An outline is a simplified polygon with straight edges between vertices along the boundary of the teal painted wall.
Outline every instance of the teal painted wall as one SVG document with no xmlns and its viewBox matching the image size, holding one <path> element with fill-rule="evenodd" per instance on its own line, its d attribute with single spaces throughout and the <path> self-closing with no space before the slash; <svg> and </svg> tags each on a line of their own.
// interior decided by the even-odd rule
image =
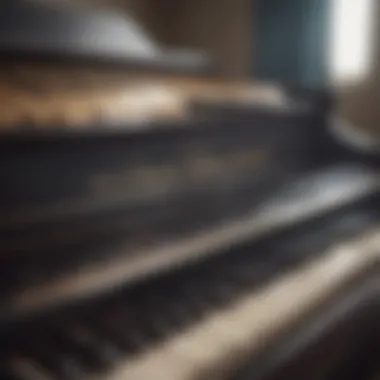
<svg viewBox="0 0 380 380">
<path fill-rule="evenodd" d="M 254 35 L 256 40 L 253 74 L 256 78 L 273 80 L 300 85 L 313 88 L 322 87 L 326 84 L 328 76 L 326 64 L 327 55 L 329 0 L 256 0 L 255 7 Z"/>
</svg>

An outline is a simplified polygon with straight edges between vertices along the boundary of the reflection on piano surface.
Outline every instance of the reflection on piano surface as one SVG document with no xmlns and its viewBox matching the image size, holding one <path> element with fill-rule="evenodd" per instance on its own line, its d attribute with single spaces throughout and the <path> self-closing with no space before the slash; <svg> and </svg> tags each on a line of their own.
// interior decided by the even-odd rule
<svg viewBox="0 0 380 380">
<path fill-rule="evenodd" d="M 13 54 L 0 65 L 0 149 L 1 153 L 0 276 L 0 378 L 31 380 L 80 379 L 144 380 L 305 379 L 372 379 L 378 372 L 376 353 L 380 343 L 377 324 L 379 282 L 377 278 L 380 237 L 378 204 L 380 181 L 374 159 L 347 149 L 328 131 L 329 100 L 323 93 L 262 85 L 235 84 L 195 70 L 180 71 L 178 60 L 169 62 L 176 55 L 131 57 L 126 53 L 105 61 L 101 46 L 94 45 L 90 57 L 77 51 L 26 51 L 22 33 L 10 44 L 0 37 L 0 55 Z M 19 9 L 7 8 L 9 17 L 29 17 Z M 28 39 L 41 47 L 41 34 Z M 60 24 L 73 19 L 61 15 Z"/>
</svg>

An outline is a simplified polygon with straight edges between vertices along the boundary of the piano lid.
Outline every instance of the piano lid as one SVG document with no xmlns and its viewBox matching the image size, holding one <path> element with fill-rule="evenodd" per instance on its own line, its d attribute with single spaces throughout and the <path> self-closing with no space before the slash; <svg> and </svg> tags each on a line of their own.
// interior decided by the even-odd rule
<svg viewBox="0 0 380 380">
<path fill-rule="evenodd" d="M 187 70 L 194 71 L 202 70 L 207 64 L 207 60 L 204 55 L 192 52 L 168 51 L 160 48 L 150 39 L 136 20 L 125 12 L 119 12 L 111 10 L 87 8 L 78 9 L 61 6 L 56 6 L 24 0 L 3 1 L 0 5 L 0 59 L 11 57 L 29 57 L 51 59 L 115 63 L 151 69 Z"/>
</svg>

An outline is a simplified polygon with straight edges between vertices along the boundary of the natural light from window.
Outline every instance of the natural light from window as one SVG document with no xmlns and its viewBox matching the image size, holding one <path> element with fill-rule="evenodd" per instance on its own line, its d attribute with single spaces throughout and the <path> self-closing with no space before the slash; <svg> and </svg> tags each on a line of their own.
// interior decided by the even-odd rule
<svg viewBox="0 0 380 380">
<path fill-rule="evenodd" d="M 372 62 L 374 28 L 376 0 L 331 0 L 332 8 L 332 28 L 329 42 L 330 46 L 329 50 L 329 69 L 332 81 L 336 84 L 356 83 L 365 79 L 371 70 Z"/>
</svg>

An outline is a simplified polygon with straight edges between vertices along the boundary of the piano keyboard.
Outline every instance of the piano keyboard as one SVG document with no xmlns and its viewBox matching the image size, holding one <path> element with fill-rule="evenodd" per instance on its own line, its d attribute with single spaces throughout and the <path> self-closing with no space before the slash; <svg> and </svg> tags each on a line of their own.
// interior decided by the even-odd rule
<svg viewBox="0 0 380 380">
<path fill-rule="evenodd" d="M 111 295 L 91 300 L 42 315 L 2 333 L 0 350 L 4 353 L 0 368 L 4 378 L 25 380 L 90 379 L 140 380 L 149 378 L 174 380 L 225 379 L 283 330 L 295 323 L 360 276 L 373 269 L 378 262 L 380 237 L 376 215 L 350 209 L 339 218 L 322 219 L 307 227 L 282 233 L 275 238 L 252 243 L 198 263 L 181 268 L 141 283 L 114 291 Z"/>
<path fill-rule="evenodd" d="M 180 238 L 159 241 L 160 236 L 152 240 L 152 244 L 133 247 L 128 236 L 118 245 L 112 248 L 100 245 L 100 254 L 96 258 L 94 245 L 88 243 L 96 238 L 90 234 L 80 244 L 73 245 L 74 249 L 73 253 L 67 252 L 69 247 L 64 249 L 62 259 L 55 246 L 51 245 L 50 250 L 55 252 L 54 256 L 43 257 L 44 271 L 40 272 L 41 262 L 33 252 L 27 252 L 27 258 L 15 253 L 9 257 L 4 253 L 1 259 L 3 280 L 7 281 L 3 310 L 0 314 L 1 320 L 12 318 L 17 315 L 33 312 L 74 298 L 78 299 L 109 290 L 124 284 L 131 283 L 143 277 L 152 276 L 170 269 L 218 255 L 222 251 L 242 243 L 274 234 L 284 228 L 297 226 L 325 215 L 335 213 L 339 216 L 347 207 L 360 208 L 371 215 L 372 205 L 368 200 L 378 191 L 379 185 L 376 173 L 353 167 L 337 167 L 333 170 L 312 175 L 283 188 L 278 194 L 264 202 L 259 209 L 254 209 L 244 218 L 205 230 L 196 230 L 182 237 L 175 230 L 175 235 Z M 76 246 L 84 246 L 89 244 L 89 255 L 85 249 L 75 250 Z M 13 267 L 17 268 L 15 279 L 11 276 Z M 367 229 L 367 222 L 359 220 Z M 33 274 L 38 274 L 37 281 L 33 279 Z M 191 220 L 187 219 L 186 224 L 191 226 Z M 366 220 L 372 223 L 372 215 Z M 86 227 L 78 225 L 78 231 Z M 125 236 L 125 231 L 121 230 L 119 234 Z M 23 242 L 22 234 L 18 239 Z M 42 236 L 42 241 L 49 239 Z M 73 236 L 67 233 L 63 236 Z"/>
<path fill-rule="evenodd" d="M 227 378 L 249 361 L 253 354 L 287 327 L 295 324 L 303 316 L 310 312 L 355 277 L 375 265 L 375 253 L 378 248 L 379 235 L 367 238 L 358 245 L 342 247 L 329 253 L 327 257 L 275 282 L 255 296 L 247 298 L 228 310 L 213 316 L 198 326 L 160 348 L 121 366 L 106 377 L 110 380 L 131 379 L 136 380 L 153 376 L 157 379 L 184 380 L 207 379 L 218 380 Z"/>
</svg>

